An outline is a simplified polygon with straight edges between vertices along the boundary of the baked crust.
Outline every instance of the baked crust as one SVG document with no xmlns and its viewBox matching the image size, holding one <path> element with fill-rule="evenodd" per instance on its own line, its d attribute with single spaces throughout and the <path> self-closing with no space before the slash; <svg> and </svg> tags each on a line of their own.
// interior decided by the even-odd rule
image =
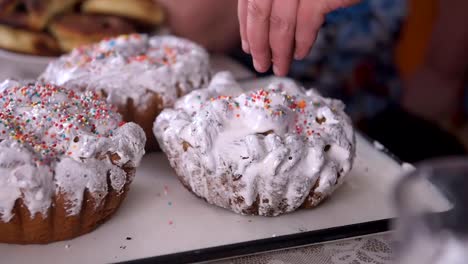
<svg viewBox="0 0 468 264">
<path fill-rule="evenodd" d="M 54 19 L 51 23 L 49 27 L 50 32 L 55 36 L 59 43 L 62 50 L 66 52 L 69 52 L 78 47 L 100 41 L 105 38 L 115 37 L 116 36 L 133 32 L 136 30 L 133 24 L 123 19 L 109 16 L 99 16 L 80 14 L 67 14 Z"/>
<path fill-rule="evenodd" d="M 350 118 L 344 113 L 344 105 L 339 101 L 323 97 L 314 90 L 306 90 L 287 79 L 278 80 L 258 90 L 241 87 L 229 72 L 222 72 L 215 75 L 207 87 L 193 91 L 178 100 L 172 109 L 167 107 L 157 118 L 154 124 L 154 134 L 183 185 L 194 194 L 211 204 L 228 209 L 240 214 L 253 215 L 274 216 L 295 211 L 300 208 L 314 208 L 331 195 L 344 181 L 353 164 L 355 153 L 355 137 Z"/>
<path fill-rule="evenodd" d="M 67 240 L 86 234 L 94 230 L 109 219 L 119 208 L 126 196 L 135 173 L 135 167 L 121 167 L 127 173 L 127 180 L 122 190 L 118 191 L 112 188 L 108 177 L 108 187 L 109 191 L 105 198 L 97 202 L 87 189 L 83 194 L 84 198 L 79 215 L 69 215 L 67 212 L 69 202 L 66 194 L 60 193 L 54 197 L 51 205 L 46 216 L 38 213 L 31 217 L 29 210 L 24 206 L 22 198 L 17 200 L 13 209 L 14 215 L 12 219 L 7 223 L 0 221 L 0 243 L 21 244 L 45 244 L 58 241 Z M 105 157 L 110 159 L 115 162 L 119 159 L 118 155 L 107 153 Z"/>
<path fill-rule="evenodd" d="M 86 13 L 111 15 L 120 16 L 135 20 L 144 24 L 156 26 L 161 24 L 164 19 L 164 13 L 160 5 L 156 1 L 150 0 L 89 0 L 82 4 L 82 10 Z"/>
<path fill-rule="evenodd" d="M 78 48 L 50 64 L 39 79 L 61 85 L 70 89 L 84 90 L 88 89 L 100 92 L 107 98 L 108 102 L 118 107 L 125 120 L 135 122 L 143 128 L 147 136 L 147 150 L 158 150 L 158 145 L 152 132 L 152 126 L 155 118 L 165 107 L 172 106 L 176 99 L 192 90 L 200 88 L 207 84 L 211 76 L 208 53 L 201 47 L 187 40 L 171 36 L 158 36 L 152 37 L 142 34 L 132 34 L 104 40 L 95 44 Z"/>
<path fill-rule="evenodd" d="M 4 0 L 4 5 L 8 7 L 8 10 L 4 12 L 0 12 L 0 23 L 7 24 L 12 26 L 25 28 L 38 31 L 45 29 L 48 22 L 56 15 L 69 9 L 81 0 L 20 0 L 14 1 L 8 0 Z"/>
<path fill-rule="evenodd" d="M 0 84 L 0 99 L 3 107 L 0 112 L 0 201 L 0 242 L 21 244 L 46 243 L 73 238 L 91 231 L 104 222 L 119 208 L 135 175 L 135 170 L 144 154 L 145 138 L 143 130 L 134 123 L 125 123 L 114 107 L 108 104 L 96 93 L 89 91 L 79 93 L 60 87 L 42 83 L 31 83 L 8 80 Z"/>
<path fill-rule="evenodd" d="M 61 52 L 60 48 L 56 40 L 52 37 L 46 33 L 25 30 L 4 25 L 0 25 L 0 48 L 16 52 L 25 53 L 35 55 L 48 56 L 52 56 L 59 55 Z"/>
</svg>

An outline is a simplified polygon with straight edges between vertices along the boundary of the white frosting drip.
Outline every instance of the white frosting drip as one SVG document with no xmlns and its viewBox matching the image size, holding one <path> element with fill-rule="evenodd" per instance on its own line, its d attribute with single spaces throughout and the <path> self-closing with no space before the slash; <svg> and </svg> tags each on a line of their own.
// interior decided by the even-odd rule
<svg viewBox="0 0 468 264">
<path fill-rule="evenodd" d="M 249 92 L 241 88 L 233 79 L 229 73 L 224 72 L 215 76 L 207 88 L 195 91 L 180 99 L 175 105 L 175 109 L 165 109 L 156 120 L 154 126 L 154 132 L 160 144 L 183 183 L 199 196 L 203 197 L 210 203 L 242 213 L 257 213 L 261 215 L 276 215 L 297 209 L 307 198 L 309 203 L 315 205 L 334 191 L 342 182 L 352 166 L 355 154 L 355 138 L 351 122 L 344 112 L 344 106 L 340 101 L 323 98 L 314 90 L 306 91 L 289 80 L 280 80 L 269 85 L 266 89 Z M 258 203 L 258 211 L 252 212 L 252 207 Z"/>
<path fill-rule="evenodd" d="M 49 64 L 46 70 L 39 79 L 71 88 L 103 90 L 108 96 L 108 101 L 117 105 L 126 105 L 129 99 L 133 100 L 134 105 L 144 110 L 152 93 L 156 93 L 162 98 L 164 106 L 172 106 L 178 97 L 178 93 L 185 94 L 209 82 L 210 73 L 209 56 L 203 48 L 187 40 L 171 36 L 160 36 L 150 37 L 140 34 L 133 34 L 102 41 L 100 43 L 76 49 L 72 52 Z"/>
<path fill-rule="evenodd" d="M 17 200 L 21 198 L 33 217 L 37 213 L 46 214 L 52 202 L 52 197 L 60 192 L 64 194 L 68 203 L 67 211 L 71 215 L 79 214 L 82 205 L 83 193 L 86 188 L 98 203 L 107 195 L 107 176 L 109 176 L 112 188 L 117 191 L 122 191 L 128 177 L 120 167 L 124 165 L 137 166 L 144 154 L 145 136 L 143 130 L 134 123 L 121 124 L 121 117 L 93 92 L 83 94 L 48 85 L 30 84 L 25 85 L 9 79 L 0 85 L 0 103 L 2 107 L 0 114 L 0 220 L 7 222 L 13 218 L 12 210 Z M 108 153 L 117 153 L 121 159 L 113 163 L 108 158 L 101 159 Z"/>
<path fill-rule="evenodd" d="M 50 205 L 52 196 L 54 192 L 53 179 L 53 173 L 45 167 L 37 167 L 33 161 L 32 154 L 23 148 L 18 143 L 11 141 L 3 141 L 0 145 L 0 216 L 2 221 L 7 222 L 13 217 L 12 210 L 17 199 L 21 197 L 31 213 L 42 212 L 46 212 Z"/>
</svg>

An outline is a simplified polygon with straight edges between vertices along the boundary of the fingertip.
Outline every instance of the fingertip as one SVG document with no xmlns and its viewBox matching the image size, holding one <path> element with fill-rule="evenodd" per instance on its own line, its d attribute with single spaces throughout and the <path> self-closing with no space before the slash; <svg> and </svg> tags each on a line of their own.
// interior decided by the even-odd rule
<svg viewBox="0 0 468 264">
<path fill-rule="evenodd" d="M 244 40 L 242 40 L 242 48 L 245 53 L 250 54 L 250 48 L 248 42 Z"/>
<path fill-rule="evenodd" d="M 277 76 L 281 76 L 281 73 L 277 65 L 273 65 L 273 73 Z"/>
<path fill-rule="evenodd" d="M 297 60 L 301 60 L 306 58 L 310 52 L 312 44 L 307 43 L 299 42 L 296 41 L 296 47 L 294 51 L 294 59 Z"/>
<path fill-rule="evenodd" d="M 282 68 L 275 64 L 273 66 L 273 71 L 276 76 L 283 77 L 287 75 L 287 70 L 283 69 L 280 69 Z"/>
<path fill-rule="evenodd" d="M 306 56 L 303 51 L 302 53 L 298 51 L 297 50 L 294 54 L 294 59 L 297 60 L 301 60 L 305 58 Z"/>
<path fill-rule="evenodd" d="M 256 59 L 253 59 L 253 63 L 254 67 L 257 72 L 263 73 L 267 71 L 269 67 L 269 65 L 262 63 Z"/>
<path fill-rule="evenodd" d="M 279 76 L 279 71 L 278 66 L 274 64 L 273 67 L 273 71 L 275 75 Z"/>
</svg>

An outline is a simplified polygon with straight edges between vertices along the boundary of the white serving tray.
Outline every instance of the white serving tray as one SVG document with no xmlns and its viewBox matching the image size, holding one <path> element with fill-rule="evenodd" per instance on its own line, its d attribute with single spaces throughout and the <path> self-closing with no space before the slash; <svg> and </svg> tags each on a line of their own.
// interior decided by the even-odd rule
<svg viewBox="0 0 468 264">
<path fill-rule="evenodd" d="M 103 263 L 128 261 L 136 263 L 182 263 L 212 260 L 342 239 L 388 231 L 390 227 L 389 222 L 395 215 L 392 205 L 394 186 L 402 174 L 406 166 L 390 156 L 381 145 L 366 139 L 357 133 L 357 156 L 354 167 L 345 183 L 324 203 L 316 209 L 299 211 L 278 217 L 272 218 L 253 216 L 241 216 L 224 209 L 212 206 L 188 192 L 178 181 L 163 153 L 155 153 L 146 155 L 137 171 L 137 175 L 126 200 L 115 216 L 102 226 L 90 234 L 68 241 L 55 243 L 48 245 L 34 245 L 24 246 L 0 244 L 0 263 L 32 263 L 36 264 L 49 263 Z M 252 74 L 227 60 L 221 58 L 214 63 L 216 71 L 227 68 L 233 70 L 237 79 L 244 79 L 244 85 L 258 87 L 274 80 L 274 78 L 248 80 Z M 426 190 L 420 190 L 421 195 L 433 200 L 441 197 L 428 186 Z"/>
<path fill-rule="evenodd" d="M 0 263 L 107 263 L 157 257 L 146 261 L 153 263 L 174 261 L 178 262 L 207 260 L 262 251 L 364 235 L 388 230 L 388 219 L 394 217 L 391 203 L 393 187 L 402 171 L 402 166 L 358 134 L 357 139 L 357 158 L 353 169 L 344 185 L 324 204 L 313 210 L 302 210 L 282 216 L 273 218 L 237 215 L 227 210 L 209 205 L 188 192 L 178 181 L 163 154 L 159 153 L 149 154 L 144 158 L 128 196 L 119 212 L 108 222 L 94 232 L 70 241 L 54 243 L 49 245 L 34 245 L 24 246 L 0 244 Z"/>
</svg>

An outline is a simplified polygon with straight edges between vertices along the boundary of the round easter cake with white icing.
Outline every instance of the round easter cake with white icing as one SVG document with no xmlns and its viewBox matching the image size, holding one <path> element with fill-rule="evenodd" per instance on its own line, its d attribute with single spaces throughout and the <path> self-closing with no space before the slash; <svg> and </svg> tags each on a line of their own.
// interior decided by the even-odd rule
<svg viewBox="0 0 468 264">
<path fill-rule="evenodd" d="M 8 80 L 0 83 L 0 242 L 25 244 L 32 243 L 45 243 L 73 238 L 91 231 L 110 217 L 118 208 L 125 197 L 138 165 L 143 155 L 146 138 L 143 129 L 134 123 L 124 123 L 120 114 L 96 93 L 89 91 L 82 93 L 47 84 L 18 82 L 13 80 Z"/>
<path fill-rule="evenodd" d="M 200 46 L 187 40 L 171 36 L 156 36 L 152 37 L 142 34 L 132 34 L 104 40 L 99 43 L 78 48 L 51 63 L 39 79 L 73 89 L 91 89 L 104 94 L 109 102 L 118 106 L 120 112 L 126 121 L 132 121 L 141 125 L 147 134 L 149 150 L 156 148 L 156 141 L 152 135 L 152 124 L 158 113 L 165 107 L 172 107 L 177 98 L 203 86 L 209 82 L 211 71 L 208 53 Z"/>
<path fill-rule="evenodd" d="M 166 154 L 171 164 L 183 185 L 196 195 L 204 199 L 209 203 L 243 214 L 274 216 L 294 211 L 299 208 L 311 208 L 316 206 L 331 194 L 344 180 L 352 167 L 355 155 L 355 134 L 350 120 L 343 110 L 344 106 L 341 101 L 324 98 L 314 90 L 306 90 L 287 79 L 277 81 L 262 89 L 245 89 L 235 82 L 231 74 L 225 72 L 215 75 L 207 88 L 194 91 L 178 100 L 173 109 L 165 109 L 157 118 L 154 125 L 154 132 L 162 149 Z"/>
</svg>

